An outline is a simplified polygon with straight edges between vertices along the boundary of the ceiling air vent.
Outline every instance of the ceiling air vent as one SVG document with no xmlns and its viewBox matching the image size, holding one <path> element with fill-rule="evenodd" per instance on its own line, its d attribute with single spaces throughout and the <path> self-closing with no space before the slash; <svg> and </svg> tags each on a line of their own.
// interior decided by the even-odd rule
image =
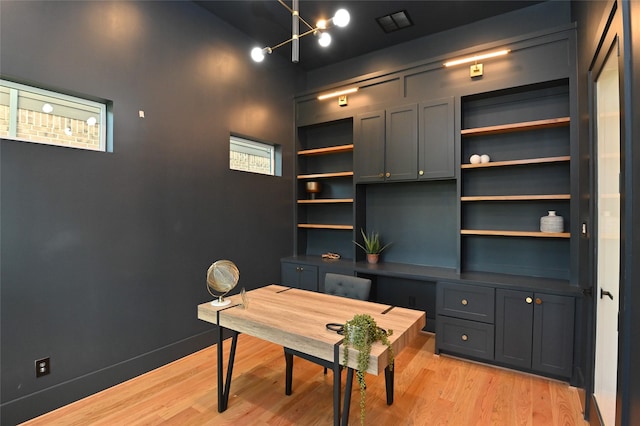
<svg viewBox="0 0 640 426">
<path fill-rule="evenodd" d="M 375 19 L 386 34 L 388 33 L 412 26 L 413 24 L 406 10 L 403 10 L 380 17 Z"/>
</svg>

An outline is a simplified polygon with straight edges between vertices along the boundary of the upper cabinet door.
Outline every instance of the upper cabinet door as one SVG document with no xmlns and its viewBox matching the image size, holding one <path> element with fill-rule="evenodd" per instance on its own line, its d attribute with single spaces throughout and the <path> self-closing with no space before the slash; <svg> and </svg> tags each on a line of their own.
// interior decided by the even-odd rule
<svg viewBox="0 0 640 426">
<path fill-rule="evenodd" d="M 355 178 L 356 182 L 380 182 L 384 181 L 385 161 L 384 155 L 385 147 L 385 111 L 381 110 L 360 114 L 356 117 L 354 133 L 355 139 L 354 151 L 355 165 Z"/>
<path fill-rule="evenodd" d="M 385 178 L 388 181 L 405 180 L 417 180 L 418 162 L 416 156 L 418 148 L 418 117 L 416 104 L 409 105 L 388 109 L 386 115 L 386 136 L 385 159 Z"/>
<path fill-rule="evenodd" d="M 426 179 L 451 178 L 455 177 L 455 147 L 454 100 L 452 96 L 440 99 L 424 102 L 419 105 L 419 120 L 418 179 Z"/>
</svg>

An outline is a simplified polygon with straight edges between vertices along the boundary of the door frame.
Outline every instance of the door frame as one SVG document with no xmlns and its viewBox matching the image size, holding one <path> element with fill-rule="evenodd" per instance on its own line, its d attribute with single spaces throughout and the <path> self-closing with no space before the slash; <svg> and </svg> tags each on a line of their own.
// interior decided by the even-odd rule
<svg viewBox="0 0 640 426">
<path fill-rule="evenodd" d="M 625 354 L 626 340 L 622 328 L 622 321 L 625 293 L 625 233 L 627 226 L 625 200 L 626 187 L 625 183 L 627 171 L 625 165 L 626 138 L 625 133 L 625 116 L 624 41 L 620 5 L 618 1 L 613 1 L 602 30 L 588 70 L 588 82 L 589 118 L 590 124 L 589 151 L 591 160 L 590 165 L 590 213 L 593 230 L 592 236 L 597 235 L 597 197 L 593 196 L 596 192 L 597 184 L 597 137 L 596 96 L 595 85 L 606 60 L 613 48 L 618 50 L 620 122 L 620 266 L 619 299 L 617 375 L 616 425 L 623 424 L 623 395 L 625 368 L 623 361 Z M 597 238 L 590 238 L 589 247 L 591 269 L 590 274 L 590 287 L 592 291 L 592 311 L 590 329 L 590 337 L 591 341 L 589 359 L 590 376 L 585 395 L 585 413 L 591 425 L 601 425 L 602 421 L 593 398 L 595 375 L 596 330 L 597 312 L 597 304 L 599 295 L 595 294 L 597 290 Z"/>
</svg>

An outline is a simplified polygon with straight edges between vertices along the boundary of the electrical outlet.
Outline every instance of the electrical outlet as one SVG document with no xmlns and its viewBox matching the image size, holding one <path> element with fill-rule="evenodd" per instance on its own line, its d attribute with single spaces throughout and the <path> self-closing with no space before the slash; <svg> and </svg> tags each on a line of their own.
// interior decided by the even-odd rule
<svg viewBox="0 0 640 426">
<path fill-rule="evenodd" d="M 35 361 L 36 375 L 37 378 L 50 374 L 50 359 L 49 357 L 41 359 Z"/>
</svg>

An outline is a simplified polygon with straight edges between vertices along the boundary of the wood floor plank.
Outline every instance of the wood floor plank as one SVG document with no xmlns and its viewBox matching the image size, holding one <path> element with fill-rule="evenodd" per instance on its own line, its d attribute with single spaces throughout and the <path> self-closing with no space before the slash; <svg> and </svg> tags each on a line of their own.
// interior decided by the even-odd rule
<svg viewBox="0 0 640 426">
<path fill-rule="evenodd" d="M 258 425 L 279 426 L 332 424 L 332 371 L 324 376 L 322 367 L 299 358 L 295 358 L 292 396 L 284 394 L 284 357 L 282 347 L 245 335 L 239 336 L 228 409 L 223 413 L 217 413 L 216 350 L 213 346 L 126 382 L 24 423 L 28 426 L 55 425 L 107 426 L 118 425 L 190 425 Z M 434 354 L 434 335 L 422 333 L 396 359 L 394 405 L 386 406 L 384 376 L 367 375 L 366 424 L 402 426 L 407 425 L 442 425 L 461 426 L 502 425 L 506 426 L 587 425 L 583 418 L 578 390 L 565 383 Z M 355 380 L 349 424 L 359 425 L 359 392 Z M 225 365 L 230 345 L 225 344 Z"/>
</svg>

